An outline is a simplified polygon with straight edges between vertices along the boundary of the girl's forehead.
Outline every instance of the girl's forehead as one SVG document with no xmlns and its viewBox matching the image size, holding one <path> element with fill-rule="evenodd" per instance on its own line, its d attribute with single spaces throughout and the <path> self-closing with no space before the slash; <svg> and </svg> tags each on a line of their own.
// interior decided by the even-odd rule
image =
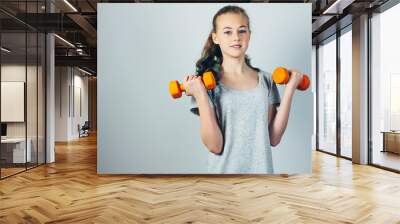
<svg viewBox="0 0 400 224">
<path fill-rule="evenodd" d="M 247 17 L 240 13 L 226 13 L 217 17 L 216 22 L 217 27 L 219 28 L 230 27 L 232 28 L 244 26 L 248 27 L 248 22 Z"/>
</svg>

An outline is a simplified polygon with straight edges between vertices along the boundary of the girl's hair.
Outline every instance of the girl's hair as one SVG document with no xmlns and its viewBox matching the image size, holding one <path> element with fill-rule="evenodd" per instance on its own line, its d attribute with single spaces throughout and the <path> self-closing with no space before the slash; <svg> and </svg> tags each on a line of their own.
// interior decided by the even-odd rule
<svg viewBox="0 0 400 224">
<path fill-rule="evenodd" d="M 246 12 L 243 8 L 236 6 L 229 5 L 222 8 L 214 15 L 212 23 L 212 29 L 205 44 L 202 52 L 201 57 L 196 64 L 196 71 L 197 75 L 201 75 L 206 71 L 210 70 L 217 74 L 217 81 L 221 70 L 221 65 L 223 61 L 223 58 L 221 50 L 218 44 L 215 44 L 212 39 L 212 33 L 216 31 L 216 21 L 219 16 L 227 13 L 231 13 L 240 14 L 246 17 L 248 23 L 248 27 L 250 31 L 250 23 L 249 18 Z M 252 66 L 250 62 L 250 58 L 245 54 L 245 63 L 250 67 L 258 71 L 260 70 Z"/>
</svg>

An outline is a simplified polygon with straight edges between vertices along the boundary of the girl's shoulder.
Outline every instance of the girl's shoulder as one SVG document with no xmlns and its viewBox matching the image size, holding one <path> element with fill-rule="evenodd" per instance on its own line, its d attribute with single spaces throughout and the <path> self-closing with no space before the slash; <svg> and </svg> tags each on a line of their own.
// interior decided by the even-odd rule
<svg viewBox="0 0 400 224">
<path fill-rule="evenodd" d="M 272 74 L 271 73 L 267 71 L 262 69 L 257 69 L 259 70 L 258 73 L 260 76 L 264 76 L 265 78 L 269 78 L 269 80 L 272 76 Z"/>
<path fill-rule="evenodd" d="M 274 88 L 275 85 L 272 78 L 272 73 L 261 69 L 259 69 L 259 73 L 258 73 L 260 77 L 260 81 L 262 81 L 264 87 L 268 89 L 268 91 L 269 91 Z"/>
<path fill-rule="evenodd" d="M 269 72 L 262 69 L 259 69 L 258 74 L 262 80 L 266 82 L 269 87 L 272 84 L 271 80 L 272 82 L 272 73 Z"/>
</svg>

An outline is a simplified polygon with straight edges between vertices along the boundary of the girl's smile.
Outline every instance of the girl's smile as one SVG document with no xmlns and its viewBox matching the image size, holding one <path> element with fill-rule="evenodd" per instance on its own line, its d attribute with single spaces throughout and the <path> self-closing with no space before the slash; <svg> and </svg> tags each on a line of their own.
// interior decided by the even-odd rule
<svg viewBox="0 0 400 224">
<path fill-rule="evenodd" d="M 229 46 L 236 49 L 240 49 L 241 47 L 241 45 L 240 44 L 236 44 L 231 46 Z"/>
</svg>

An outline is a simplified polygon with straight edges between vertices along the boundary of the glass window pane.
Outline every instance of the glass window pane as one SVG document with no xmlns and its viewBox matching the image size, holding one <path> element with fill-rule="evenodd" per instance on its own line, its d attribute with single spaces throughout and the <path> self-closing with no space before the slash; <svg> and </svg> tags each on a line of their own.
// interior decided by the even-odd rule
<svg viewBox="0 0 400 224">
<path fill-rule="evenodd" d="M 318 73 L 319 77 L 318 86 L 319 91 L 318 92 L 319 115 L 318 128 L 319 126 L 318 135 L 318 145 L 319 149 L 325 151 L 336 154 L 336 41 L 333 37 L 332 40 L 324 44 L 319 46 L 318 51 Z"/>
<path fill-rule="evenodd" d="M 340 110 L 341 132 L 341 155 L 351 158 L 352 156 L 352 34 L 351 30 L 341 35 L 340 40 L 340 70 L 341 68 L 340 77 Z"/>
<path fill-rule="evenodd" d="M 28 42 L 27 68 L 27 115 L 27 141 L 29 145 L 31 153 L 30 154 L 30 159 L 28 163 L 27 162 L 28 169 L 37 165 L 37 131 L 38 133 L 37 118 L 38 115 L 37 110 L 38 110 L 37 105 L 38 92 L 37 85 L 37 76 L 38 70 L 37 66 L 38 60 L 37 54 L 38 54 L 37 44 L 38 39 L 36 31 L 27 33 Z"/>
<path fill-rule="evenodd" d="M 317 124 L 316 117 L 317 117 L 316 114 L 316 94 L 313 94 L 313 115 L 314 113 L 313 120 L 313 128 L 312 145 L 312 149 L 315 150 L 316 148 L 316 129 L 317 131 L 316 124 Z M 316 46 L 313 45 L 312 48 L 312 55 L 311 62 L 312 67 L 311 78 L 312 80 L 316 80 L 316 63 L 317 65 L 316 56 Z M 315 87 L 316 89 L 315 82 L 311 82 L 312 88 L 314 93 L 316 92 Z"/>
<path fill-rule="evenodd" d="M 44 68 L 46 55 L 45 50 L 45 35 L 37 32 L 34 28 L 25 26 L 23 23 L 10 17 L 0 11 L 0 17 L 8 22 L 2 24 L 0 29 L 1 59 L 0 63 L 1 67 L 1 105 L 0 109 L 1 113 L 1 122 L 2 138 L 0 146 L 0 179 L 25 170 L 45 162 L 45 70 Z M 40 1 L 0 1 L 0 7 L 14 13 L 16 17 L 27 17 L 30 22 L 35 23 L 33 13 L 43 13 L 45 10 L 45 0 Z"/>
<path fill-rule="evenodd" d="M 371 84 L 372 86 L 371 114 L 372 124 L 372 163 L 393 169 L 400 170 L 400 113 L 399 109 L 400 81 L 400 64 L 398 60 L 398 52 L 400 52 L 400 34 L 397 27 L 400 20 L 400 3 L 392 8 L 380 14 L 375 15 L 372 19 L 372 78 Z"/>
<path fill-rule="evenodd" d="M 26 161 L 30 159 L 30 149 L 28 144 L 28 152 L 26 149 L 26 135 L 25 104 L 26 78 L 26 35 L 24 31 L 19 33 L 1 33 L 1 47 L 8 50 L 1 50 L 2 57 L 1 58 L 1 113 L 2 135 L 1 144 L 0 148 L 1 152 L 1 170 L 2 178 L 25 170 Z"/>
<path fill-rule="evenodd" d="M 41 164 L 45 163 L 45 83 L 46 79 L 45 78 L 45 61 L 46 57 L 45 50 L 45 36 L 43 33 L 39 33 L 38 57 L 39 62 L 38 65 L 38 164 Z"/>
</svg>

